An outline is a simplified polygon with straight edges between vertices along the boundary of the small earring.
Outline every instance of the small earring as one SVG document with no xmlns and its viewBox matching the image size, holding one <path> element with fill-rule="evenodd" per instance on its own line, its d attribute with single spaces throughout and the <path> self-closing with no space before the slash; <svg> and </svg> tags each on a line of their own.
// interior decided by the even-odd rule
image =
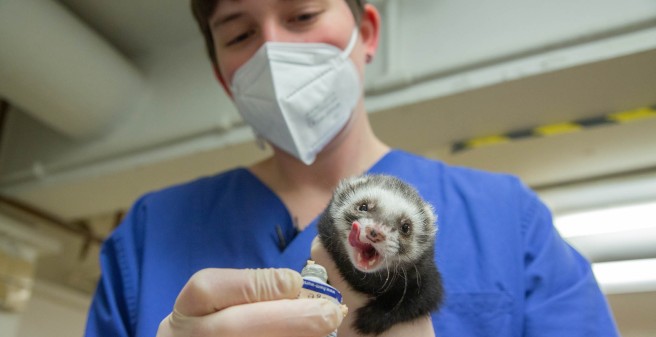
<svg viewBox="0 0 656 337">
<path fill-rule="evenodd" d="M 366 57 L 366 63 L 368 64 L 372 62 L 373 58 L 374 57 L 370 54 L 367 54 Z"/>
</svg>

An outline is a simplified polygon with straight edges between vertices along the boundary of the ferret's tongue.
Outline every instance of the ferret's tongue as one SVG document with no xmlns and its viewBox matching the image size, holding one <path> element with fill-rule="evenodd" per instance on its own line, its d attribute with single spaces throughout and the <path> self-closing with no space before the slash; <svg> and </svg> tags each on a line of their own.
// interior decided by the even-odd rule
<svg viewBox="0 0 656 337">
<path fill-rule="evenodd" d="M 350 245 L 354 248 L 357 254 L 357 263 L 362 269 L 367 270 L 378 263 L 380 261 L 379 256 L 376 251 L 374 247 L 370 244 L 362 242 L 359 240 L 361 230 L 360 225 L 357 221 L 353 222 L 351 231 L 349 235 L 349 241 Z"/>
<path fill-rule="evenodd" d="M 361 230 L 358 222 L 353 222 L 352 227 L 352 229 L 349 236 L 349 242 L 352 247 L 362 249 L 365 244 L 363 243 L 359 240 L 360 232 Z"/>
</svg>

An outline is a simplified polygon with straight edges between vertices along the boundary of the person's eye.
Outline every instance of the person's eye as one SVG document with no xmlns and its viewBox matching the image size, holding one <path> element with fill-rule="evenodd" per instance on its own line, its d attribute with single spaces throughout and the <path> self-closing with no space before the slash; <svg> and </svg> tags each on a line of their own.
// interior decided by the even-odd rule
<svg viewBox="0 0 656 337">
<path fill-rule="evenodd" d="M 245 32 L 240 34 L 239 34 L 235 37 L 229 40 L 226 44 L 226 46 L 232 46 L 240 43 L 246 40 L 251 37 L 254 33 L 254 31 L 253 30 L 249 30 Z"/>
<path fill-rule="evenodd" d="M 316 20 L 321 13 L 322 12 L 306 12 L 298 15 L 293 16 L 289 21 L 291 23 L 299 23 L 303 24 L 306 23 L 310 23 Z"/>
</svg>

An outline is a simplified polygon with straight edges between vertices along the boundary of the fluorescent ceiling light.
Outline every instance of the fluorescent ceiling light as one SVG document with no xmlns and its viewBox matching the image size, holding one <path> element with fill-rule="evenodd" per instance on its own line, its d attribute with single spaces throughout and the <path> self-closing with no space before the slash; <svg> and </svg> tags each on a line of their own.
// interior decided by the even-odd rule
<svg viewBox="0 0 656 337">
<path fill-rule="evenodd" d="M 599 209 L 563 215 L 555 217 L 554 224 L 562 236 L 592 261 L 605 261 L 592 264 L 593 271 L 601 288 L 606 294 L 656 291 L 656 202 L 644 203 Z"/>
<path fill-rule="evenodd" d="M 563 237 L 567 238 L 623 232 L 633 230 L 649 228 L 656 228 L 656 202 L 600 209 L 564 215 L 556 217 L 554 221 L 556 227 Z"/>
<path fill-rule="evenodd" d="M 611 294 L 635 292 L 643 292 L 656 291 L 656 259 L 637 260 L 612 262 L 597 263 L 592 266 L 595 276 L 603 292 L 607 294 Z"/>
</svg>

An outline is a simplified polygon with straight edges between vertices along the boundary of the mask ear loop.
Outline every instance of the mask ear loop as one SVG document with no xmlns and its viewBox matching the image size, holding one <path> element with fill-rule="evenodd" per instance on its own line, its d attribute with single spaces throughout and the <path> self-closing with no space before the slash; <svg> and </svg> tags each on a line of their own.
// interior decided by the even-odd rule
<svg viewBox="0 0 656 337">
<path fill-rule="evenodd" d="M 346 60 L 350 55 L 354 48 L 357 41 L 359 35 L 358 31 L 357 26 L 356 26 L 353 31 L 349 42 L 346 48 L 341 54 L 340 56 L 342 60 Z"/>
</svg>

